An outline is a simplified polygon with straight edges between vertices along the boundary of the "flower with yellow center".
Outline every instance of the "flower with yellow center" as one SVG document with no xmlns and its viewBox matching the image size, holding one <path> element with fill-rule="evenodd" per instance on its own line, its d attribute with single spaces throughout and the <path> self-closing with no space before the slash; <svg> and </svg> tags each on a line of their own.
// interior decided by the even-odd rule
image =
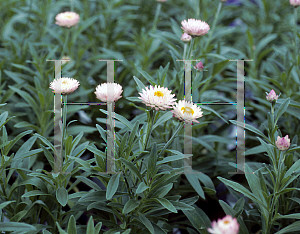
<svg viewBox="0 0 300 234">
<path fill-rule="evenodd" d="M 79 83 L 76 79 L 65 77 L 61 78 L 60 78 L 53 80 L 50 84 L 50 88 L 56 93 L 60 93 L 64 95 L 72 93 L 77 89 L 80 84 Z"/>
<path fill-rule="evenodd" d="M 55 17 L 56 21 L 56 24 L 63 27 L 68 27 L 69 29 L 72 25 L 73 26 L 77 25 L 80 19 L 80 17 L 77 13 L 73 12 L 62 12 L 64 13 L 60 13 Z"/>
<path fill-rule="evenodd" d="M 219 219 L 217 222 L 215 221 L 212 222 L 212 228 L 208 228 L 208 232 L 212 234 L 238 234 L 239 230 L 239 225 L 236 218 L 232 218 L 232 216 L 228 215 L 226 215 L 223 219 Z"/>
<path fill-rule="evenodd" d="M 200 123 L 195 119 L 202 117 L 203 111 L 202 113 L 201 108 L 191 102 L 185 101 L 186 100 L 181 100 L 173 106 L 173 110 L 171 112 L 174 114 L 172 115 L 182 121 L 189 123 L 194 122 Z"/>
<path fill-rule="evenodd" d="M 175 94 L 171 94 L 171 90 L 169 90 L 166 88 L 155 85 L 155 87 L 151 86 L 144 88 L 140 94 L 139 92 L 140 97 L 139 97 L 146 106 L 151 106 L 149 107 L 154 108 L 157 110 L 162 109 L 160 110 L 165 110 L 168 108 L 172 108 L 173 105 L 176 100 L 176 98 L 174 98 Z"/>
</svg>

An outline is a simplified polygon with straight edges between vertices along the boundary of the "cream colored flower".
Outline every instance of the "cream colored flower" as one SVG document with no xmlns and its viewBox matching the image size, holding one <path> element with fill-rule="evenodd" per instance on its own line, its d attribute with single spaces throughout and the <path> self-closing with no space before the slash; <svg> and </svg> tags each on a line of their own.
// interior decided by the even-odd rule
<svg viewBox="0 0 300 234">
<path fill-rule="evenodd" d="M 188 34 L 195 37 L 201 36 L 206 34 L 210 29 L 209 25 L 205 22 L 200 20 L 192 19 L 188 19 L 188 21 L 184 20 L 181 22 L 183 31 Z"/>
<path fill-rule="evenodd" d="M 142 97 L 139 97 L 146 106 L 149 106 L 156 109 L 157 110 L 162 109 L 160 110 L 165 110 L 168 108 L 172 108 L 173 105 L 176 100 L 176 98 L 172 98 L 176 95 L 175 94 L 171 94 L 171 90 L 169 90 L 166 88 L 155 85 L 155 87 L 151 86 L 149 88 L 147 87 L 141 91 L 143 92 L 138 94 Z"/>
<path fill-rule="evenodd" d="M 73 12 L 63 12 L 65 13 L 60 13 L 55 17 L 56 21 L 56 24 L 63 27 L 68 27 L 69 29 L 72 25 L 73 26 L 77 25 L 80 19 L 80 17 L 77 13 Z"/>
<path fill-rule="evenodd" d="M 183 100 L 179 100 L 179 102 L 174 105 L 176 106 L 173 106 L 173 110 L 171 111 L 173 114 L 173 116 L 177 118 L 181 121 L 183 121 L 189 123 L 194 122 L 198 123 L 200 122 L 195 119 L 202 117 L 203 111 L 202 113 L 201 108 L 191 102 L 190 102 Z"/>
<path fill-rule="evenodd" d="M 60 93 L 64 95 L 72 93 L 77 89 L 80 84 L 79 83 L 76 79 L 66 77 L 62 77 L 64 78 L 54 79 L 50 84 L 50 88 L 56 93 Z"/>
<path fill-rule="evenodd" d="M 123 91 L 122 88 L 122 86 L 116 83 L 102 83 L 102 84 L 97 86 L 95 92 L 97 99 L 101 100 L 103 102 L 114 102 L 121 98 L 122 97 L 121 95 Z"/>
<path fill-rule="evenodd" d="M 67 61 L 72 59 L 68 56 L 64 56 L 60 59 L 62 60 L 61 63 L 63 65 L 67 63 L 68 62 L 70 61 Z"/>
<path fill-rule="evenodd" d="M 236 218 L 232 218 L 232 216 L 228 215 L 226 215 L 223 219 L 219 219 L 217 222 L 215 221 L 212 222 L 212 228 L 208 228 L 208 231 L 212 234 L 238 234 L 239 230 L 239 225 Z"/>
</svg>

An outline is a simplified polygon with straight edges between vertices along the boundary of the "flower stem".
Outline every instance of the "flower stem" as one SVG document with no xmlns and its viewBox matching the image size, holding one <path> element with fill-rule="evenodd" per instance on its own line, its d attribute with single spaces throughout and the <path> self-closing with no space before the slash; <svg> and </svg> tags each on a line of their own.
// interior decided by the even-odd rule
<svg viewBox="0 0 300 234">
<path fill-rule="evenodd" d="M 222 3 L 220 0 L 218 7 L 217 12 L 214 19 L 213 24 L 208 36 L 207 42 L 204 48 L 204 53 L 206 53 L 206 51 L 211 39 L 211 37 L 215 28 L 218 18 L 219 15 L 221 10 L 222 4 Z"/>
<path fill-rule="evenodd" d="M 64 56 L 65 51 L 66 53 L 66 48 L 69 40 L 70 34 L 70 29 L 67 29 L 65 40 L 63 47 L 62 54 L 61 52 L 61 57 Z"/>
<path fill-rule="evenodd" d="M 184 122 L 180 122 L 177 126 L 178 126 L 172 137 L 170 139 L 165 145 L 163 149 L 161 151 L 158 157 L 158 158 L 163 154 L 166 149 L 172 142 L 176 136 L 183 126 L 184 124 Z"/>
<path fill-rule="evenodd" d="M 147 148 L 148 143 L 150 136 L 152 132 L 153 127 L 153 123 L 156 115 L 156 111 L 154 110 L 150 110 L 150 119 L 148 121 L 148 125 L 146 139 L 144 146 L 144 150 L 148 149 Z"/>
<path fill-rule="evenodd" d="M 65 158 L 67 157 L 65 147 L 65 143 L 67 136 L 66 122 L 67 116 L 67 104 L 66 106 L 67 100 L 67 95 L 63 95 L 63 110 L 62 115 L 63 119 L 62 128 L 63 126 L 62 130 L 63 134 L 62 139 L 62 154 Z M 63 161 L 63 157 L 61 160 L 61 164 Z"/>
</svg>

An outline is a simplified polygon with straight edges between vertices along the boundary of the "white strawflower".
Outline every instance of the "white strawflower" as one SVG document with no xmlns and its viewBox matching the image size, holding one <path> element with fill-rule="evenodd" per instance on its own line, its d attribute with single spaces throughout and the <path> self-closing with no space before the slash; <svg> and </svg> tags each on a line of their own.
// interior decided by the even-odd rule
<svg viewBox="0 0 300 234">
<path fill-rule="evenodd" d="M 97 86 L 96 89 L 95 93 L 97 98 L 98 99 L 104 102 L 114 102 L 121 98 L 122 97 L 121 95 L 123 91 L 122 88 L 122 86 L 116 83 L 102 83 L 102 84 Z"/>
<path fill-rule="evenodd" d="M 65 13 L 60 13 L 56 15 L 55 20 L 56 18 L 56 24 L 63 27 L 67 27 L 69 28 L 73 26 L 77 25 L 80 19 L 80 17 L 77 13 L 73 12 L 63 12 Z"/>
<path fill-rule="evenodd" d="M 203 111 L 202 113 L 201 108 L 191 102 L 190 102 L 183 100 L 179 100 L 179 102 L 174 106 L 172 112 L 174 117 L 178 118 L 181 122 L 182 121 L 189 123 L 194 122 L 198 123 L 200 122 L 195 119 L 202 117 Z"/>
<path fill-rule="evenodd" d="M 77 89 L 80 84 L 76 79 L 65 77 L 61 78 L 55 79 L 50 83 L 50 88 L 56 93 L 60 93 L 64 95 L 72 93 Z"/>
<path fill-rule="evenodd" d="M 176 100 L 176 98 L 172 98 L 176 95 L 175 94 L 171 94 L 171 90 L 169 90 L 166 88 L 155 85 L 155 87 L 154 87 L 150 85 L 148 89 L 148 87 L 142 90 L 142 93 L 139 93 L 141 97 L 139 97 L 146 106 L 149 106 L 156 109 L 157 110 L 162 109 L 160 110 L 165 110 L 168 108 L 172 108 L 173 105 Z"/>
<path fill-rule="evenodd" d="M 188 34 L 195 37 L 201 36 L 206 34 L 210 29 L 209 25 L 205 22 L 200 20 L 192 19 L 188 19 L 188 21 L 184 20 L 181 22 L 183 31 Z"/>
</svg>

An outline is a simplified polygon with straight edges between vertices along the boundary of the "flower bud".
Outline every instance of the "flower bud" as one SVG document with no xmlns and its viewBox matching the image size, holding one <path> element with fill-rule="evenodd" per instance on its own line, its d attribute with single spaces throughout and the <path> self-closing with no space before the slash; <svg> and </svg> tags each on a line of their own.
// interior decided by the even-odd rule
<svg viewBox="0 0 300 234">
<path fill-rule="evenodd" d="M 215 221 L 212 222 L 212 228 L 208 228 L 208 232 L 214 234 L 238 234 L 239 230 L 239 225 L 236 218 L 231 217 L 233 216 L 227 215 L 222 219 L 219 219 L 217 222 Z"/>
<path fill-rule="evenodd" d="M 275 143 L 277 148 L 282 151 L 287 150 L 290 146 L 290 140 L 287 134 L 286 136 L 281 138 L 282 137 L 279 137 L 278 135 L 277 140 Z"/>
<path fill-rule="evenodd" d="M 278 94 L 277 96 L 275 92 L 273 89 L 269 92 L 271 93 L 268 93 L 267 97 L 266 95 L 266 99 L 270 102 L 273 102 L 275 99 L 277 102 L 278 98 Z"/>
<path fill-rule="evenodd" d="M 300 4 L 300 0 L 290 0 L 290 5 L 295 6 L 293 7 L 298 7 Z"/>
<path fill-rule="evenodd" d="M 192 37 L 188 34 L 187 33 L 183 33 L 181 37 L 181 39 L 183 42 L 187 42 L 191 41 Z"/>
<path fill-rule="evenodd" d="M 195 65 L 197 66 L 194 66 L 194 68 L 200 71 L 202 71 L 204 68 L 203 64 L 200 60 L 200 62 Z"/>
</svg>

